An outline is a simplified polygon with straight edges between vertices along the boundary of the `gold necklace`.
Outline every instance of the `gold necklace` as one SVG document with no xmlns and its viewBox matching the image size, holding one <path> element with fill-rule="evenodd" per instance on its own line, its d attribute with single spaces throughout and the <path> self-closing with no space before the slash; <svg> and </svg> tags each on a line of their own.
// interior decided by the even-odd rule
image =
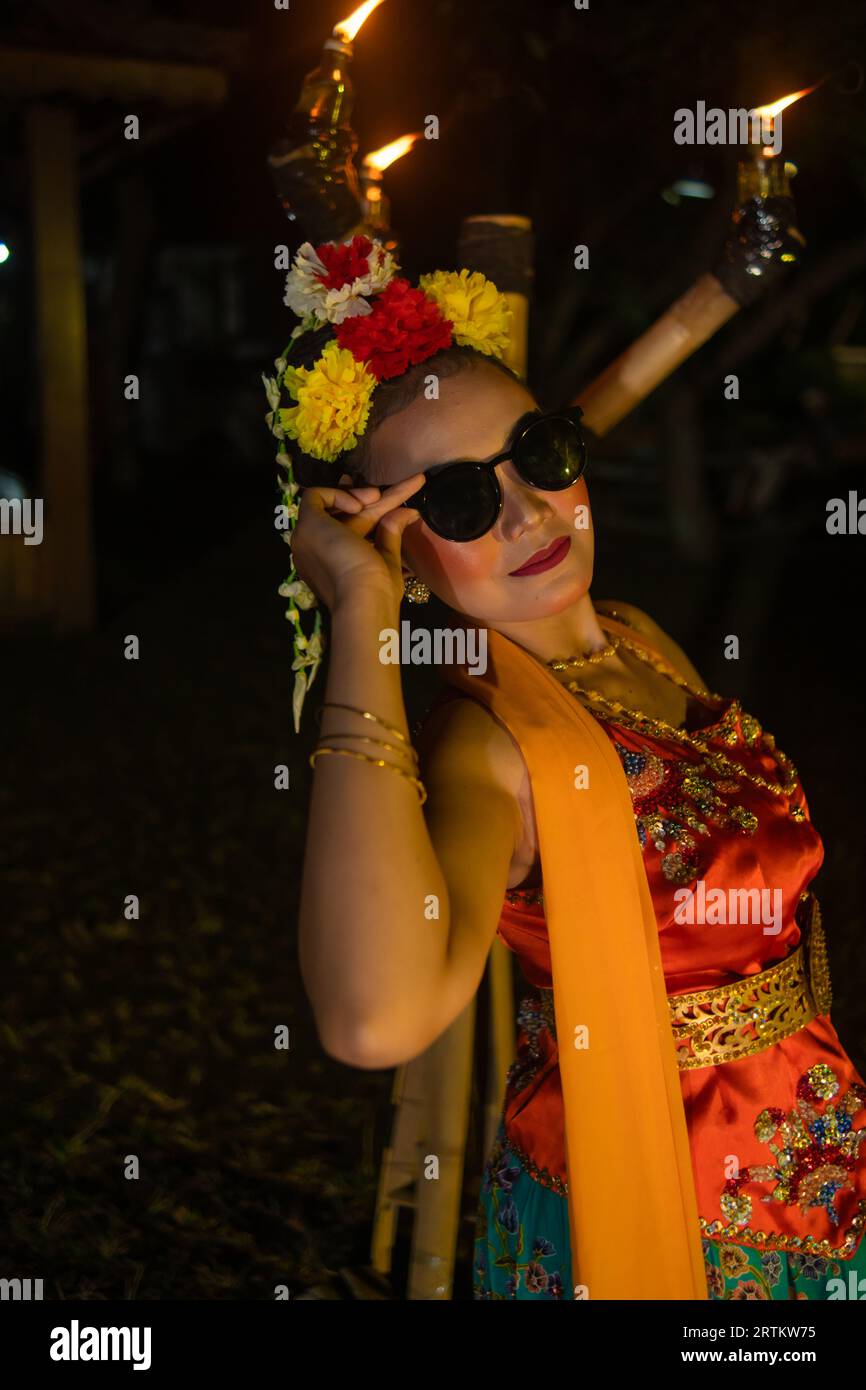
<svg viewBox="0 0 866 1390">
<path fill-rule="evenodd" d="M 597 651 L 579 656 L 553 660 L 546 663 L 549 668 L 554 671 L 565 671 L 599 663 L 615 654 L 619 646 L 623 644 L 624 638 L 614 635 L 605 647 Z"/>
<path fill-rule="evenodd" d="M 699 752 L 711 768 L 723 775 L 744 779 L 756 786 L 779 796 L 790 796 L 796 788 L 799 778 L 793 763 L 775 744 L 774 736 L 762 730 L 763 742 L 780 772 L 780 782 L 772 782 L 761 774 L 753 772 L 709 746 L 709 740 L 701 737 L 701 730 L 690 734 L 660 718 L 655 718 L 631 709 L 591 688 L 581 686 L 574 680 L 565 683 L 567 689 L 577 696 L 584 696 L 600 704 L 636 732 L 651 733 L 670 738 Z M 623 636 L 618 643 L 695 697 L 724 704 L 727 697 L 694 686 L 666 663 Z M 736 699 L 731 702 L 729 713 L 721 722 L 728 725 L 729 735 L 736 737 L 733 728 L 740 702 Z M 552 663 L 547 663 L 553 670 L 558 668 Z"/>
</svg>

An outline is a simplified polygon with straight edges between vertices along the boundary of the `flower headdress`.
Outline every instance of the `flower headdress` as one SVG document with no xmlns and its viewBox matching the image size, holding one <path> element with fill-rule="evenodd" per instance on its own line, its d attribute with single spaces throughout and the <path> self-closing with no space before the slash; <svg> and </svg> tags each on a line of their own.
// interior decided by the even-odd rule
<svg viewBox="0 0 866 1390">
<path fill-rule="evenodd" d="M 299 455 L 330 463 L 357 445 L 366 428 L 376 386 L 456 343 L 501 358 L 508 346 L 511 311 L 503 294 L 480 271 L 438 271 L 422 276 L 416 288 L 400 275 L 395 257 L 379 241 L 357 235 L 347 242 L 300 246 L 287 279 L 284 302 L 300 319 L 282 356 L 275 360 L 275 376 L 262 376 L 270 409 L 265 420 L 278 442 L 278 483 L 283 499 L 279 513 L 284 539 L 289 545 L 297 518 L 299 488 L 291 460 Z M 314 594 L 298 575 L 293 562 L 279 593 L 291 601 L 285 615 L 293 626 L 295 681 L 293 695 L 294 726 L 298 731 L 303 700 L 316 675 L 324 650 L 321 614 Z M 321 351 L 310 366 L 291 364 L 302 339 L 311 334 Z M 316 609 L 310 635 L 304 632 L 300 612 Z"/>
</svg>

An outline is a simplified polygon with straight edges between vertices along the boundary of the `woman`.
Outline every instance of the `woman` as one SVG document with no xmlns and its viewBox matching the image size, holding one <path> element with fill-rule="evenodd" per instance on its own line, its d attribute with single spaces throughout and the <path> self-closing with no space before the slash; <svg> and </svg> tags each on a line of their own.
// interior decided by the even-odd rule
<svg viewBox="0 0 866 1390">
<path fill-rule="evenodd" d="M 286 297 L 307 324 L 311 350 L 280 377 L 295 403 L 274 421 L 296 462 L 330 464 L 336 482 L 306 489 L 293 539 L 294 596 L 307 585 L 331 611 L 331 651 L 310 813 L 300 919 L 301 967 L 324 1049 L 353 1067 L 391 1068 L 421 1053 L 455 1020 L 476 993 L 495 933 L 513 950 L 536 993 L 520 1006 L 518 1050 L 481 1196 L 474 1277 L 477 1298 L 645 1297 L 850 1298 L 849 1271 L 866 1274 L 866 1174 L 856 1121 L 866 1090 L 832 1028 L 818 908 L 808 889 L 824 854 L 794 768 L 739 702 L 714 696 L 676 643 L 638 607 L 592 600 L 594 537 L 580 438 L 572 415 L 549 417 L 499 359 L 504 309 L 493 288 L 436 274 L 420 284 L 451 330 L 445 347 L 417 302 L 414 321 L 395 309 L 380 249 L 359 239 L 343 248 L 302 248 Z M 398 666 L 381 659 L 385 634 L 398 627 L 401 597 L 423 598 L 425 585 L 490 642 L 486 675 L 445 668 L 450 688 L 425 723 L 423 777 L 409 737 Z M 375 379 L 358 386 L 356 365 Z"/>
</svg>

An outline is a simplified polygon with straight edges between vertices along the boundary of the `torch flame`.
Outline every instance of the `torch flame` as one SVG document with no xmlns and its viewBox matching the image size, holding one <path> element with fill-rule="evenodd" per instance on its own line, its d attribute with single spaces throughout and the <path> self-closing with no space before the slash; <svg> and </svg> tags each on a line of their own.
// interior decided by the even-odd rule
<svg viewBox="0 0 866 1390">
<path fill-rule="evenodd" d="M 383 0 L 366 0 L 345 19 L 336 24 L 332 34 L 349 42 L 353 41 L 361 27 L 372 12 L 381 4 Z"/>
<path fill-rule="evenodd" d="M 759 107 L 753 108 L 753 114 L 759 116 L 766 116 L 774 118 L 790 105 L 813 92 L 821 84 L 816 84 L 806 89 L 787 95 L 773 103 Z"/>
<path fill-rule="evenodd" d="M 402 157 L 411 150 L 414 144 L 421 136 L 420 132 L 405 135 L 366 155 L 363 161 L 364 165 L 380 171 L 387 169 L 393 162 Z"/>
</svg>

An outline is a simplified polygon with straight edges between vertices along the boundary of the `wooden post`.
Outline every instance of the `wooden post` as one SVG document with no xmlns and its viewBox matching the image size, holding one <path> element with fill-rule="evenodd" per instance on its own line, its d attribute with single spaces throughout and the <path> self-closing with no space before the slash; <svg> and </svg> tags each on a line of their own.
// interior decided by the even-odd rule
<svg viewBox="0 0 866 1390">
<path fill-rule="evenodd" d="M 58 633 L 93 627 L 95 616 L 95 592 L 90 490 L 86 317 L 80 245 L 76 124 L 74 111 L 69 107 L 35 103 L 27 108 L 27 130 L 34 239 L 42 438 L 41 492 L 45 503 L 45 556 L 51 571 L 52 608 Z"/>
<path fill-rule="evenodd" d="M 513 313 L 510 342 L 504 360 L 524 381 L 527 376 L 528 346 L 529 294 L 533 273 L 533 238 L 531 218 L 510 214 L 487 214 L 466 217 L 461 226 L 458 247 L 458 266 L 479 271 L 492 280 L 503 293 Z"/>
</svg>

